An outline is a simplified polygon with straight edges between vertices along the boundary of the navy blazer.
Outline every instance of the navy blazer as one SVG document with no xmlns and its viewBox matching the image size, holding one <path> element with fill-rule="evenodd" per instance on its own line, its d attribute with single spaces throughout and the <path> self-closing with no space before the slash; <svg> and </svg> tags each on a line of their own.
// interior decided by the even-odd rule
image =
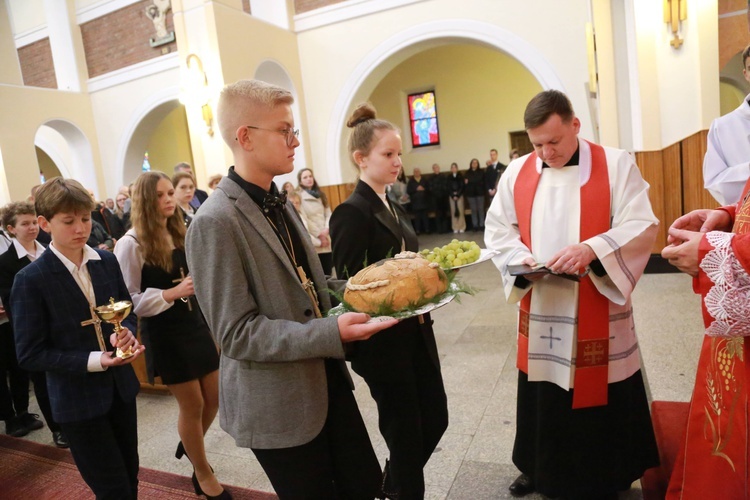
<svg viewBox="0 0 750 500">
<path fill-rule="evenodd" d="M 7 251 L 0 255 L 0 298 L 6 309 L 6 313 L 10 311 L 10 295 L 15 276 L 18 272 L 31 263 L 31 261 L 27 256 L 19 260 L 17 251 L 14 244 L 11 244 Z"/>
<path fill-rule="evenodd" d="M 123 401 L 132 401 L 138 392 L 140 385 L 131 365 L 111 367 L 102 372 L 87 372 L 89 353 L 100 350 L 93 326 L 81 326 L 81 322 L 91 319 L 88 301 L 67 268 L 51 250 L 47 249 L 40 257 L 17 274 L 12 289 L 10 299 L 18 360 L 21 367 L 31 371 L 46 371 L 48 389 L 54 420 L 60 423 L 80 421 L 98 417 L 110 410 L 115 389 Z M 109 252 L 96 250 L 102 260 L 89 260 L 87 265 L 94 289 L 97 305 L 107 304 L 112 296 L 116 301 L 131 300 L 115 256 Z M 105 343 L 108 349 L 113 349 L 108 339 L 114 328 L 102 322 Z"/>
</svg>

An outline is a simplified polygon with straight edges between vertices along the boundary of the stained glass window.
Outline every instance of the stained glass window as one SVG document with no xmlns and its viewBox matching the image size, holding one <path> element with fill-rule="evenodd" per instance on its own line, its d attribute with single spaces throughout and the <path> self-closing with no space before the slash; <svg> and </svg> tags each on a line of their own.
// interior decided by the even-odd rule
<svg viewBox="0 0 750 500">
<path fill-rule="evenodd" d="M 413 147 L 422 147 L 440 144 L 435 94 L 434 90 L 408 95 L 408 103 L 410 118 L 410 127 Z"/>
</svg>

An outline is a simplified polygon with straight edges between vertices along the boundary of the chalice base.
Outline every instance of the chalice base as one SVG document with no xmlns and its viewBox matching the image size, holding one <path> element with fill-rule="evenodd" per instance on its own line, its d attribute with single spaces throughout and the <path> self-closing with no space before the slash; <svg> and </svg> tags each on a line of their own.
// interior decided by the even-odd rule
<svg viewBox="0 0 750 500">
<path fill-rule="evenodd" d="M 117 348 L 115 354 L 118 358 L 125 359 L 129 358 L 129 357 L 133 356 L 134 353 L 133 353 L 131 348 L 129 348 L 125 351 L 124 351 L 119 348 Z"/>
</svg>

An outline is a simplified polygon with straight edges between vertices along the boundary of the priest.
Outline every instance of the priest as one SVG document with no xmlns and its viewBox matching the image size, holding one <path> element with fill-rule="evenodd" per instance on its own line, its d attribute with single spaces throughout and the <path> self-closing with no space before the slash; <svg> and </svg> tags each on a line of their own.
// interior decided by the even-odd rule
<svg viewBox="0 0 750 500">
<path fill-rule="evenodd" d="M 631 156 L 625 151 L 602 147 L 578 138 L 580 123 L 564 93 L 551 89 L 533 97 L 526 109 L 523 121 L 535 152 L 513 161 L 502 177 L 487 216 L 485 239 L 487 248 L 501 252 L 493 260 L 503 277 L 506 300 L 520 305 L 518 325 L 518 357 L 517 428 L 512 460 L 522 473 L 510 486 L 511 495 L 520 496 L 536 491 L 548 497 L 587 498 L 616 498 L 617 492 L 626 489 L 659 461 L 641 370 L 630 296 L 648 261 L 658 225 L 648 198 L 648 188 Z M 550 273 L 512 276 L 507 267 L 520 264 L 545 266 Z"/>
<path fill-rule="evenodd" d="M 701 350 L 683 445 L 677 457 L 670 481 L 666 499 L 746 498 L 750 496 L 750 451 L 748 444 L 749 417 L 748 392 L 750 343 L 744 341 L 750 332 L 750 182 L 746 181 L 740 202 L 714 210 L 695 210 L 677 219 L 669 229 L 668 246 L 663 249 L 662 256 L 682 271 L 694 277 L 693 289 L 701 295 L 705 334 Z"/>
<path fill-rule="evenodd" d="M 704 186 L 721 205 L 732 205 L 738 202 L 746 182 L 750 174 L 750 142 L 748 138 L 750 134 L 750 95 L 748 95 L 738 108 L 731 112 L 714 120 L 709 129 L 706 153 L 703 166 Z M 750 44 L 742 51 L 743 71 L 744 78 L 750 83 Z"/>
</svg>

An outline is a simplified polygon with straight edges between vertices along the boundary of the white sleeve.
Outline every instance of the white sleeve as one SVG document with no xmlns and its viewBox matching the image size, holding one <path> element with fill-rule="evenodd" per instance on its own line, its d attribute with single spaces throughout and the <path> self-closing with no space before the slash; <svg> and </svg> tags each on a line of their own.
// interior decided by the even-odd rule
<svg viewBox="0 0 750 500">
<path fill-rule="evenodd" d="M 611 191 L 611 229 L 582 242 L 590 246 L 606 271 L 606 275 L 600 278 L 591 272 L 590 277 L 599 291 L 614 303 L 621 305 L 627 301 L 648 262 L 657 232 L 658 220 L 653 213 L 648 195 L 649 185 L 643 178 L 631 155 L 623 151 L 607 149 Z"/>
<path fill-rule="evenodd" d="M 87 363 L 87 372 L 102 372 L 108 369 L 101 364 L 101 355 L 104 353 L 101 351 L 92 351 L 89 355 Z"/>
<path fill-rule="evenodd" d="M 730 205 L 739 201 L 745 184 L 750 176 L 750 158 L 738 164 L 729 165 L 721 141 L 721 135 L 726 134 L 731 140 L 733 131 L 722 128 L 719 122 L 715 120 L 709 130 L 707 142 L 707 150 L 704 158 L 703 169 L 704 186 L 722 206 Z"/>
<path fill-rule="evenodd" d="M 149 288 L 141 291 L 141 274 L 144 263 L 138 242 L 132 235 L 126 234 L 116 244 L 114 253 L 117 258 L 127 287 L 133 302 L 133 313 L 138 316 L 147 317 L 154 316 L 172 307 L 175 302 L 167 302 L 163 297 L 163 290 L 158 288 Z"/>
<path fill-rule="evenodd" d="M 510 303 L 518 302 L 533 287 L 533 283 L 524 289 L 514 286 L 516 278 L 508 274 L 507 269 L 508 265 L 519 264 L 528 257 L 533 257 L 532 252 L 521 241 L 515 207 L 513 187 L 522 163 L 518 163 L 512 171 L 510 167 L 501 178 L 497 188 L 497 192 L 493 199 L 486 215 L 485 226 L 485 248 L 501 252 L 492 260 L 502 275 L 506 299 Z"/>
</svg>

